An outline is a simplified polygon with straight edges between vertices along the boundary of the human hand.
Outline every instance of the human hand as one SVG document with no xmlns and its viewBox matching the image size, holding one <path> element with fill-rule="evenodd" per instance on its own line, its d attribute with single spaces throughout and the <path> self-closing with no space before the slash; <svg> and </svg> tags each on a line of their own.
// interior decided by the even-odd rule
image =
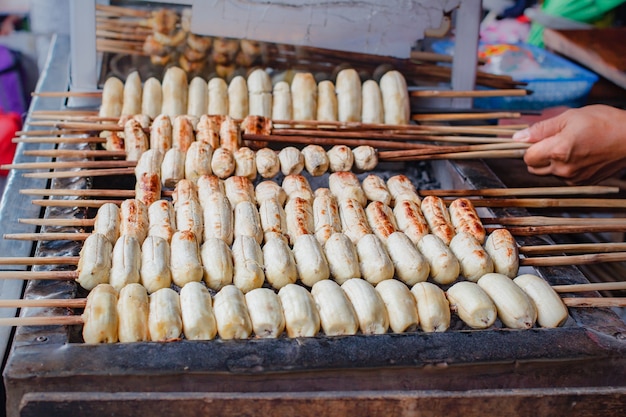
<svg viewBox="0 0 626 417">
<path fill-rule="evenodd" d="M 561 177 L 571 184 L 595 183 L 611 176 L 626 167 L 626 111 L 603 105 L 592 105 L 583 108 L 568 110 L 560 115 L 537 123 L 528 128 L 516 133 L 513 137 L 515 141 L 534 143 L 527 150 L 524 157 L 529 172 L 538 175 L 553 175 Z"/>
</svg>

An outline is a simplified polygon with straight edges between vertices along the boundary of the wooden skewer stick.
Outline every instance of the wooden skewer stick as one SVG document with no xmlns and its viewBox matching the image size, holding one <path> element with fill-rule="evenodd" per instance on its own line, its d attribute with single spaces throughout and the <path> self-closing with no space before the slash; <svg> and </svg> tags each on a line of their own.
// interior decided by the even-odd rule
<svg viewBox="0 0 626 417">
<path fill-rule="evenodd" d="M 74 218 L 68 219 L 57 219 L 35 218 L 25 218 L 23 219 L 18 219 L 18 223 L 42 226 L 74 227 L 90 227 L 94 225 L 95 219 L 78 219 Z"/>
<path fill-rule="evenodd" d="M 61 325 L 78 325 L 84 322 L 81 316 L 75 315 L 69 315 L 67 316 L 44 316 L 22 317 L 0 318 L 0 326 L 38 326 Z"/>
<path fill-rule="evenodd" d="M 619 192 L 619 187 L 605 186 L 564 186 L 560 187 L 536 187 L 479 189 L 475 190 L 469 189 L 429 190 L 420 190 L 418 191 L 421 196 L 425 196 L 432 195 L 442 197 L 455 197 L 474 196 L 497 197 L 511 196 L 516 197 L 520 196 L 555 195 L 596 194 L 610 194 Z"/>
<path fill-rule="evenodd" d="M 12 139 L 12 143 L 48 143 L 57 144 L 64 143 L 68 144 L 99 143 L 106 143 L 107 139 L 99 137 L 90 136 L 88 137 L 16 137 Z"/>
<path fill-rule="evenodd" d="M 124 201 L 120 200 L 56 200 L 46 199 L 44 200 L 32 200 L 32 204 L 44 207 L 75 207 L 98 208 L 106 203 L 111 203 L 119 205 Z"/>
<path fill-rule="evenodd" d="M 569 244 L 540 245 L 530 246 L 523 246 L 518 249 L 520 253 L 528 255 L 536 255 L 560 253 L 602 253 L 622 251 L 626 251 L 626 243 L 620 242 L 610 242 L 606 243 L 591 243 Z"/>
<path fill-rule="evenodd" d="M 626 281 L 620 281 L 616 282 L 608 282 L 596 283 L 580 284 L 558 285 L 552 287 L 556 292 L 563 293 L 577 292 L 596 291 L 605 291 L 622 290 L 626 290 Z"/>
<path fill-rule="evenodd" d="M 528 90 L 522 89 L 495 89 L 491 90 L 474 90 L 466 91 L 444 90 L 418 90 L 410 91 L 409 94 L 412 97 L 430 97 L 428 98 L 436 97 L 445 98 L 468 97 L 501 97 L 524 96 L 528 95 Z"/>
<path fill-rule="evenodd" d="M 98 161 L 79 161 L 63 162 L 59 161 L 55 162 L 18 163 L 14 164 L 0 165 L 0 169 L 11 170 L 9 169 L 23 170 L 54 169 L 81 168 L 128 168 L 136 166 L 137 161 L 117 160 L 102 160 Z"/>
<path fill-rule="evenodd" d="M 125 157 L 127 152 L 121 151 L 90 150 L 75 150 L 53 149 L 49 150 L 27 150 L 22 153 L 26 156 L 43 157 L 72 158 L 84 158 L 107 157 Z"/>
<path fill-rule="evenodd" d="M 88 110 L 34 110 L 31 112 L 31 116 L 48 115 L 62 116 L 67 115 L 75 115 L 94 116 L 98 116 L 98 111 Z M 70 95 L 73 92 L 69 91 Z"/>
<path fill-rule="evenodd" d="M 107 189 L 24 189 L 19 190 L 20 194 L 29 195 L 58 196 L 69 196 L 92 197 L 114 197 L 135 198 L 135 190 Z M 161 194 L 165 196 L 172 196 L 172 190 L 163 190 Z"/>
<path fill-rule="evenodd" d="M 626 232 L 626 223 L 620 224 L 598 225 L 593 224 L 585 225 L 567 225 L 545 226 L 510 226 L 505 228 L 511 233 L 516 236 L 531 236 L 549 234 L 563 234 L 586 233 L 609 232 Z M 490 233 L 502 227 L 485 226 L 485 230 Z"/>
<path fill-rule="evenodd" d="M 84 130 L 68 129 L 57 129 L 55 130 L 27 130 L 17 131 L 15 134 L 16 137 L 24 136 L 25 137 L 41 136 L 60 135 L 77 135 L 84 134 Z"/>
<path fill-rule="evenodd" d="M 442 146 L 417 149 L 413 149 L 396 151 L 382 151 L 378 154 L 380 160 L 390 160 L 402 159 L 417 156 L 423 156 L 439 154 L 445 154 L 477 151 L 500 150 L 523 149 L 529 148 L 531 144 L 525 143 L 508 142 L 510 143 L 481 144 L 477 145 L 453 146 Z"/>
<path fill-rule="evenodd" d="M 400 149 L 422 149 L 431 145 L 402 142 L 396 142 L 384 140 L 377 140 L 360 138 L 352 137 L 339 138 L 327 137 L 295 136 L 267 135 L 262 135 L 244 134 L 241 139 L 253 141 L 264 141 L 294 144 L 309 144 L 313 141 L 319 145 L 348 145 L 352 147 L 367 145 L 377 148 Z"/>
<path fill-rule="evenodd" d="M 444 114 L 446 113 L 438 114 L 415 114 L 411 115 L 411 119 L 417 121 L 448 121 L 471 120 L 496 119 L 515 118 L 520 118 L 522 113 L 516 112 L 485 112 L 483 113 L 454 113 Z"/>
<path fill-rule="evenodd" d="M 60 256 L 56 257 L 48 256 L 43 257 L 0 257 L 0 265 L 77 265 L 79 260 L 78 256 L 73 257 L 69 256 Z"/>
<path fill-rule="evenodd" d="M 104 29 L 99 26 L 96 30 L 96 37 L 100 38 L 120 40 L 130 40 L 145 41 L 147 35 L 136 33 L 122 33 L 115 31 Z"/>
<path fill-rule="evenodd" d="M 0 279 L 9 279 L 32 280 L 74 280 L 78 278 L 78 272 L 74 270 L 75 271 L 0 271 Z"/>
<path fill-rule="evenodd" d="M 59 91 L 57 92 L 51 91 L 49 92 L 32 92 L 30 96 L 37 97 L 57 98 L 60 97 L 75 97 L 94 98 L 98 98 L 102 96 L 102 91 L 66 91 L 68 92 Z"/>
<path fill-rule="evenodd" d="M 84 308 L 87 302 L 85 298 L 72 298 L 68 299 L 29 299 L 7 300 L 0 300 L 0 308 L 16 308 L 39 307 L 50 307 L 73 308 Z"/>
<path fill-rule="evenodd" d="M 499 199 L 495 198 L 491 199 L 479 199 L 471 199 L 474 206 L 479 207 L 518 207 L 541 208 L 566 207 L 569 208 L 626 208 L 626 199 L 579 198 L 547 198 Z M 445 197 L 444 201 L 450 202 L 455 198 Z"/>
<path fill-rule="evenodd" d="M 499 158 L 506 159 L 513 159 L 522 158 L 525 153 L 526 149 L 514 149 L 512 150 L 502 150 L 480 151 L 457 152 L 441 153 L 437 154 L 437 153 L 422 155 L 399 157 L 388 159 L 390 161 L 394 161 L 398 162 L 403 161 L 414 161 L 440 159 L 460 160 L 473 159 L 495 159 Z"/>
<path fill-rule="evenodd" d="M 31 126 L 46 127 L 55 127 L 59 129 L 71 129 L 77 131 L 101 131 L 105 130 L 110 131 L 123 131 L 124 127 L 116 124 L 104 124 L 89 122 L 66 122 L 55 120 L 53 121 L 44 120 L 40 121 L 34 121 L 27 123 Z"/>
<path fill-rule="evenodd" d="M 44 179 L 59 178 L 89 177 L 103 176 L 124 175 L 134 174 L 134 168 L 109 168 L 107 169 L 81 170 L 77 171 L 61 171 L 49 172 L 29 173 L 23 174 L 23 177 Z"/>
<path fill-rule="evenodd" d="M 614 253 L 586 254 L 582 255 L 571 255 L 546 257 L 528 258 L 524 258 L 520 259 L 520 265 L 525 266 L 558 266 L 581 265 L 592 264 L 604 262 L 618 262 L 626 260 L 626 252 L 616 252 Z"/>
<path fill-rule="evenodd" d="M 482 218 L 481 221 L 485 224 L 513 225 L 534 226 L 553 226 L 562 225 L 566 226 L 587 225 L 590 223 L 600 226 L 621 226 L 626 225 L 626 218 L 570 218 L 541 216 L 525 216 L 521 217 L 487 218 Z"/>
<path fill-rule="evenodd" d="M 626 307 L 626 297 L 618 298 L 620 297 L 611 297 L 589 298 L 572 298 L 568 297 L 562 299 L 565 305 L 569 307 Z"/>
<path fill-rule="evenodd" d="M 123 16 L 129 16 L 134 17 L 147 18 L 151 16 L 151 12 L 147 10 L 142 10 L 131 8 L 119 6 L 106 5 L 102 4 L 96 4 L 96 11 L 102 11 L 112 13 L 116 15 Z"/>
<path fill-rule="evenodd" d="M 103 117 L 96 115 L 75 115 L 71 114 L 63 115 L 56 115 L 36 114 L 31 116 L 31 120 L 42 120 L 63 122 L 70 121 L 87 121 L 91 122 L 96 121 L 109 122 L 113 122 L 115 123 L 120 119 L 116 117 Z"/>
<path fill-rule="evenodd" d="M 61 240 L 78 241 L 87 239 L 92 233 L 73 233 L 53 232 L 51 233 L 20 233 L 4 234 L 2 238 L 9 240 L 34 241 L 57 241 Z"/>
</svg>

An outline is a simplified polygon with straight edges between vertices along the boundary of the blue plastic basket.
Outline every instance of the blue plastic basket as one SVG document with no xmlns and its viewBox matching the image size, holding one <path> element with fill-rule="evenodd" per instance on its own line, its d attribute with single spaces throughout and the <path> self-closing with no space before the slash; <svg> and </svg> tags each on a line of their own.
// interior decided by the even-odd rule
<svg viewBox="0 0 626 417">
<path fill-rule="evenodd" d="M 526 89 L 533 91 L 531 95 L 520 97 L 503 97 L 479 98 L 474 100 L 474 106 L 478 108 L 493 109 L 542 109 L 555 106 L 564 105 L 575 107 L 585 104 L 585 100 L 594 83 L 599 79 L 597 75 L 563 58 L 543 49 L 527 44 L 515 44 L 521 49 L 530 53 L 541 67 L 553 69 L 557 75 L 553 77 L 547 76 L 543 73 L 535 77 L 531 76 L 519 77 L 512 75 L 515 80 L 527 83 Z M 454 45 L 452 41 L 445 40 L 433 43 L 432 47 L 435 52 L 451 55 Z M 568 76 L 559 76 L 558 73 L 566 72 Z M 487 45 L 481 44 L 481 48 Z"/>
</svg>

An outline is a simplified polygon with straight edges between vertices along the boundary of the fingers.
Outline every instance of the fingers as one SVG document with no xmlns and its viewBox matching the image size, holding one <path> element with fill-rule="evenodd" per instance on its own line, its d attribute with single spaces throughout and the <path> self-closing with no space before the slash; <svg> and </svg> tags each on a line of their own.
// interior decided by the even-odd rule
<svg viewBox="0 0 626 417">
<path fill-rule="evenodd" d="M 513 136 L 513 140 L 521 142 L 526 142 L 535 143 L 557 134 L 564 128 L 568 117 L 564 114 L 545 120 L 538 122 L 527 128 L 516 132 Z"/>
</svg>

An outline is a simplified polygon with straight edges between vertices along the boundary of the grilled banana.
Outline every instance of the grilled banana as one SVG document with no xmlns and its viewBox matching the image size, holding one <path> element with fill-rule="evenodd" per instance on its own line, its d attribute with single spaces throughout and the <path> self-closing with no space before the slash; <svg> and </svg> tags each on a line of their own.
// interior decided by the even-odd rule
<svg viewBox="0 0 626 417">
<path fill-rule="evenodd" d="M 366 197 L 370 201 L 379 201 L 389 206 L 391 203 L 391 196 L 383 179 L 377 175 L 372 175 L 367 176 L 362 182 L 361 186 Z"/>
<path fill-rule="evenodd" d="M 201 176 L 206 175 L 212 175 L 211 162 L 213 154 L 213 148 L 209 143 L 197 141 L 191 144 L 187 152 L 185 160 L 185 178 L 195 183 L 196 183 Z"/>
<path fill-rule="evenodd" d="M 387 181 L 387 188 L 392 197 L 392 205 L 394 206 L 405 200 L 413 201 L 420 206 L 421 200 L 418 195 L 415 187 L 409 178 L 402 174 L 401 174 L 390 177 Z"/>
<path fill-rule="evenodd" d="M 377 82 L 373 80 L 366 80 L 362 86 L 362 111 L 361 118 L 363 123 L 381 124 L 384 123 L 384 110 L 381 90 Z"/>
<path fill-rule="evenodd" d="M 373 234 L 366 234 L 358 241 L 356 245 L 359 261 L 359 265 L 362 277 L 369 282 L 374 285 L 384 280 L 393 278 L 395 272 L 393 263 L 383 244 L 377 236 Z"/>
<path fill-rule="evenodd" d="M 486 233 L 481 221 L 471 201 L 465 198 L 458 198 L 450 203 L 449 212 L 452 223 L 454 225 L 456 233 L 465 232 L 473 235 L 480 244 L 484 243 Z"/>
<path fill-rule="evenodd" d="M 192 122 L 187 115 L 179 115 L 173 119 L 172 142 L 172 147 L 180 150 L 185 153 L 187 152 L 191 144 L 195 141 L 194 130 Z"/>
<path fill-rule="evenodd" d="M 233 241 L 234 227 L 233 212 L 232 208 L 227 197 L 221 193 L 217 193 L 212 195 L 206 200 L 203 212 L 204 236 L 205 240 L 212 238 L 217 238 L 223 240 L 227 245 L 231 245 Z"/>
<path fill-rule="evenodd" d="M 88 295 L 85 309 L 82 315 L 83 323 L 82 335 L 84 342 L 88 344 L 109 343 L 114 343 L 118 341 L 118 325 L 119 321 L 118 317 L 117 308 L 118 292 L 109 284 L 102 283 L 93 287 Z"/>
<path fill-rule="evenodd" d="M 166 288 L 170 286 L 172 281 L 171 275 L 170 262 L 171 250 L 168 242 L 163 238 L 156 236 L 148 236 L 143 243 L 141 250 L 141 259 L 140 278 L 142 285 L 147 289 L 148 293 L 152 293 L 162 288 Z"/>
<path fill-rule="evenodd" d="M 298 237 L 293 245 L 293 252 L 296 263 L 299 278 L 303 284 L 310 287 L 319 281 L 328 279 L 330 274 L 329 266 L 320 244 L 314 236 L 309 234 L 305 234 Z"/>
<path fill-rule="evenodd" d="M 426 281 L 430 272 L 430 267 L 428 261 L 420 252 L 406 235 L 402 232 L 395 232 L 388 236 L 387 240 L 383 242 L 386 245 L 387 251 L 393 263 L 396 276 L 408 285 L 413 285 L 419 282 Z"/>
<path fill-rule="evenodd" d="M 142 153 L 148 150 L 149 145 L 147 136 L 144 131 L 140 123 L 136 120 L 131 118 L 124 125 L 124 149 L 126 153 L 126 160 L 131 161 L 138 161 Z"/>
<path fill-rule="evenodd" d="M 141 254 L 141 248 L 139 243 L 136 238 L 126 235 L 121 235 L 115 244 L 113 250 L 112 267 L 109 282 L 118 292 L 125 286 L 131 283 L 138 283 L 140 280 Z"/>
<path fill-rule="evenodd" d="M 299 197 L 295 197 L 288 200 L 285 206 L 285 217 L 289 241 L 292 247 L 300 236 L 314 233 L 314 221 L 312 207 L 309 201 Z"/>
<path fill-rule="evenodd" d="M 220 125 L 219 135 L 220 139 L 220 147 L 228 149 L 233 154 L 241 145 L 241 133 L 239 125 L 232 116 L 225 116 Z"/>
<path fill-rule="evenodd" d="M 514 238 L 508 230 L 503 228 L 495 230 L 490 234 L 485 243 L 484 248 L 492 260 L 494 265 L 494 272 L 506 275 L 510 278 L 517 276 L 519 268 L 519 252 L 517 244 Z"/>
<path fill-rule="evenodd" d="M 436 285 L 426 282 L 420 282 L 410 289 L 416 300 L 420 322 L 420 326 L 424 332 L 444 332 L 450 327 L 450 308 L 444 292 Z"/>
<path fill-rule="evenodd" d="M 200 260 L 198 244 L 194 233 L 189 231 L 178 231 L 172 236 L 170 248 L 171 250 L 171 257 L 170 255 L 172 279 L 173 283 L 180 287 L 184 286 L 187 282 L 198 282 L 202 280 L 203 274 L 202 264 Z"/>
<path fill-rule="evenodd" d="M 406 81 L 400 72 L 393 70 L 386 73 L 382 76 L 379 82 L 383 101 L 384 119 L 384 124 L 408 124 L 410 119 L 410 103 L 408 95 L 408 91 Z"/>
<path fill-rule="evenodd" d="M 254 186 L 250 180 L 244 176 L 233 176 L 228 178 L 224 181 L 226 196 L 227 196 L 232 207 L 236 207 L 239 202 L 246 201 L 256 204 Z"/>
<path fill-rule="evenodd" d="M 270 285 L 276 289 L 280 289 L 286 285 L 296 282 L 298 276 L 296 264 L 294 256 L 286 241 L 278 238 L 269 238 L 263 247 L 263 255 L 265 270 L 265 277 Z"/>
<path fill-rule="evenodd" d="M 280 170 L 285 176 L 293 174 L 299 174 L 303 170 L 304 166 L 304 158 L 301 153 L 299 149 L 292 146 L 288 146 L 283 148 L 282 148 L 278 154 L 278 158 L 280 163 Z"/>
<path fill-rule="evenodd" d="M 232 253 L 230 249 L 223 240 L 216 238 L 207 238 L 202 246 L 200 254 L 203 268 L 203 279 L 207 286 L 212 289 L 218 291 L 224 286 L 232 284 L 233 280 L 233 262 Z"/>
<path fill-rule="evenodd" d="M 280 336 L 284 330 L 285 326 L 285 320 L 280 299 L 276 293 L 272 290 L 267 288 L 257 288 L 245 294 L 245 299 L 248 309 L 254 334 L 259 338 L 276 338 Z"/>
<path fill-rule="evenodd" d="M 181 314 L 184 334 L 186 339 L 191 340 L 210 340 L 214 338 L 217 332 L 217 325 L 212 306 L 212 301 L 210 293 L 205 286 L 200 283 L 194 282 L 190 282 L 183 287 L 180 291 Z"/>
<path fill-rule="evenodd" d="M 216 194 L 222 196 L 226 196 L 224 181 L 216 176 L 214 175 L 203 175 L 198 179 L 197 184 L 197 189 L 198 199 L 204 209 L 206 208 L 207 202 L 211 201 L 211 196 Z"/>
<path fill-rule="evenodd" d="M 330 280 L 322 280 L 313 285 L 311 292 L 319 313 L 321 326 L 324 332 L 327 336 L 348 335 L 352 335 L 357 333 L 359 326 L 355 311 L 345 293 L 338 284 Z"/>
<path fill-rule="evenodd" d="M 294 284 L 288 284 L 279 290 L 278 295 L 280 298 L 285 320 L 285 325 L 288 336 L 292 338 L 297 337 L 313 337 L 319 332 L 320 326 L 320 318 L 312 295 L 304 287 Z"/>
<path fill-rule="evenodd" d="M 375 288 L 384 303 L 387 310 L 389 321 L 389 326 L 394 333 L 400 333 L 417 329 L 419 323 L 419 319 L 416 302 L 413 295 L 405 284 L 395 279 L 389 279 L 378 283 Z"/>
<path fill-rule="evenodd" d="M 177 205 L 176 210 L 176 223 L 178 231 L 187 231 L 192 232 L 199 246 L 202 243 L 204 234 L 203 217 L 203 212 L 202 208 L 197 200 L 191 199 L 189 200 Z"/>
<path fill-rule="evenodd" d="M 339 208 L 337 202 L 328 189 L 317 188 L 313 204 L 313 212 L 315 235 L 320 244 L 324 245 L 331 235 L 342 231 L 341 220 L 339 214 Z"/>
<path fill-rule="evenodd" d="M 146 290 L 141 284 L 135 283 L 131 283 L 120 290 L 117 303 L 118 323 L 118 337 L 120 342 L 125 343 L 148 341 L 150 340 L 149 329 L 149 299 Z"/>
<path fill-rule="evenodd" d="M 410 200 L 403 200 L 394 206 L 393 212 L 397 223 L 398 229 L 406 234 L 414 244 L 418 244 L 421 239 L 429 233 L 429 226 L 418 204 Z"/>
<path fill-rule="evenodd" d="M 224 116 L 203 114 L 200 118 L 196 130 L 196 141 L 208 144 L 214 149 L 218 148 L 220 143 L 219 140 L 219 130 Z"/>
<path fill-rule="evenodd" d="M 270 237 L 274 237 L 281 236 L 281 239 L 286 239 L 287 230 L 286 217 L 284 209 L 275 198 L 269 198 L 260 203 L 259 210 L 259 217 L 264 236 L 264 241 L 268 242 Z"/>
<path fill-rule="evenodd" d="M 163 288 L 150 295 L 149 316 L 149 327 L 150 339 L 153 341 L 165 341 L 177 339 L 181 336 L 183 323 L 182 322 L 182 314 L 179 295 L 173 290 L 169 288 Z"/>
<path fill-rule="evenodd" d="M 330 190 L 331 192 L 339 202 L 346 199 L 353 199 L 359 202 L 364 208 L 367 203 L 367 198 L 357 176 L 351 172 L 341 171 L 330 174 L 328 181 Z"/>
<path fill-rule="evenodd" d="M 115 243 L 119 237 L 120 214 L 120 210 L 118 206 L 112 203 L 104 203 L 98 210 L 94 221 L 93 232 L 104 235 L 110 243 Z"/>
<path fill-rule="evenodd" d="M 427 260 L 430 266 L 430 275 L 433 281 L 440 284 L 450 284 L 456 280 L 460 273 L 460 263 L 449 247 L 445 245 L 442 240 L 435 235 L 431 234 L 427 234 L 420 239 L 417 244 L 418 249 Z"/>
<path fill-rule="evenodd" d="M 244 77 L 237 75 L 230 82 L 228 88 L 229 110 L 228 115 L 234 119 L 244 119 L 249 113 L 249 96 L 247 83 Z"/>
<path fill-rule="evenodd" d="M 284 81 L 279 81 L 274 85 L 273 90 L 272 112 L 271 116 L 273 120 L 292 120 L 292 102 L 290 88 L 289 84 Z M 283 127 L 283 125 L 279 125 L 276 127 Z"/>
<path fill-rule="evenodd" d="M 277 153 L 273 150 L 269 148 L 261 148 L 256 153 L 255 162 L 258 173 L 261 177 L 266 178 L 272 178 L 276 176 L 280 171 L 281 165 Z"/>
<path fill-rule="evenodd" d="M 157 200 L 148 207 L 148 215 L 149 223 L 148 236 L 152 236 L 161 237 L 169 243 L 173 234 L 176 230 L 176 215 L 172 203 L 166 200 Z"/>
<path fill-rule="evenodd" d="M 187 110 L 187 114 L 200 117 L 208 111 L 208 84 L 202 77 L 194 77 L 189 84 Z"/>
<path fill-rule="evenodd" d="M 208 115 L 227 115 L 229 108 L 228 86 L 225 81 L 225 80 L 219 77 L 214 77 L 208 81 Z"/>
<path fill-rule="evenodd" d="M 120 207 L 120 235 L 127 235 L 135 237 L 141 245 L 148 233 L 149 226 L 148 209 L 141 201 L 134 199 L 128 199 L 123 201 Z"/>
<path fill-rule="evenodd" d="M 446 293 L 452 311 L 456 312 L 460 319 L 471 328 L 478 329 L 484 329 L 490 327 L 495 321 L 497 317 L 497 310 L 495 305 L 491 299 L 483 289 L 475 283 L 467 281 L 463 281 L 455 284 L 448 289 Z"/>
<path fill-rule="evenodd" d="M 252 325 L 244 295 L 235 285 L 227 285 L 220 290 L 215 296 L 213 302 L 213 308 L 216 320 L 218 333 L 222 339 L 244 339 L 249 337 L 252 331 Z"/>
<path fill-rule="evenodd" d="M 310 144 L 305 147 L 301 151 L 304 158 L 304 164 L 307 171 L 313 176 L 319 176 L 324 174 L 328 170 L 329 166 L 329 162 L 328 157 L 325 150 L 321 146 L 313 144 Z"/>
<path fill-rule="evenodd" d="M 176 67 L 169 67 L 165 72 L 162 83 L 162 95 L 163 97 L 161 113 L 165 114 L 171 117 L 184 114 L 187 110 L 188 88 L 188 82 L 186 72 L 180 68 Z"/>
<path fill-rule="evenodd" d="M 466 279 L 475 282 L 484 275 L 493 272 L 493 262 L 487 253 L 474 236 L 465 232 L 462 232 L 455 235 L 450 244 L 450 249 L 459 261 L 461 269 L 461 273 Z"/>
<path fill-rule="evenodd" d="M 93 233 L 86 239 L 80 252 L 80 259 L 77 267 L 78 277 L 76 281 L 85 289 L 91 290 L 99 284 L 108 283 L 110 278 L 112 263 L 112 257 L 113 245 L 104 235 L 97 233 Z"/>
<path fill-rule="evenodd" d="M 315 120 L 317 111 L 317 87 L 315 79 L 311 73 L 296 73 L 293 78 L 291 85 L 292 113 L 294 120 Z"/>
<path fill-rule="evenodd" d="M 391 234 L 397 231 L 397 227 L 393 213 L 390 207 L 379 201 L 374 201 L 367 205 L 365 210 L 368 222 L 374 234 L 385 243 Z"/>
<path fill-rule="evenodd" d="M 229 177 L 234 173 L 235 169 L 235 162 L 233 154 L 230 150 L 222 147 L 217 147 L 219 148 L 214 149 L 213 155 L 211 161 L 211 169 L 214 175 L 221 179 L 224 179 Z"/>
<path fill-rule="evenodd" d="M 345 171 L 350 171 L 354 163 L 354 156 L 351 150 L 348 146 L 344 145 L 336 145 L 326 152 L 329 160 L 329 165 L 330 171 L 334 172 Z"/>
<path fill-rule="evenodd" d="M 186 153 L 179 149 L 175 148 L 172 148 L 166 152 L 161 165 L 161 181 L 163 186 L 167 188 L 174 188 L 179 181 L 185 178 L 185 163 Z"/>
<path fill-rule="evenodd" d="M 519 329 L 527 329 L 533 327 L 537 317 L 537 311 L 533 302 L 527 294 L 507 276 L 496 273 L 490 273 L 482 276 L 477 283 L 489 296 L 496 306 L 498 312 L 498 316 L 504 325 L 510 328 Z"/>
<path fill-rule="evenodd" d="M 314 198 L 314 194 L 310 185 L 307 179 L 303 176 L 299 174 L 286 175 L 282 183 L 282 187 L 286 194 L 288 199 L 298 197 L 308 201 L 310 203 L 312 203 Z"/>
<path fill-rule="evenodd" d="M 142 94 L 141 109 L 141 113 L 149 116 L 154 119 L 160 114 L 162 105 L 162 90 L 160 81 L 154 77 L 149 77 L 144 83 Z"/>
<path fill-rule="evenodd" d="M 127 77 L 124 83 L 123 96 L 123 104 L 121 112 L 121 116 L 128 115 L 141 114 L 141 108 L 142 88 L 141 79 L 137 71 L 132 71 Z"/>
<path fill-rule="evenodd" d="M 249 97 L 249 114 L 267 117 L 272 117 L 272 83 L 268 73 L 262 69 L 256 69 L 250 73 L 247 80 L 247 84 Z"/>
<path fill-rule="evenodd" d="M 561 298 L 545 280 L 537 276 L 530 274 L 524 274 L 515 278 L 513 282 L 521 288 L 528 296 L 532 300 L 537 311 L 537 322 L 541 327 L 552 328 L 558 327 L 564 324 L 568 317 L 568 311 Z"/>
<path fill-rule="evenodd" d="M 253 181 L 257 177 L 256 157 L 255 153 L 250 148 L 246 147 L 242 147 L 237 150 L 233 154 L 235 161 L 235 175 L 237 176 L 246 177 Z"/>
<path fill-rule="evenodd" d="M 356 245 L 364 235 L 373 233 L 367 220 L 364 209 L 358 201 L 353 199 L 346 199 L 339 202 L 339 213 L 341 221 L 342 230 Z"/>
<path fill-rule="evenodd" d="M 242 201 L 236 204 L 234 212 L 234 234 L 235 238 L 243 235 L 253 237 L 259 245 L 263 240 L 264 235 L 260 220 L 259 213 L 255 205 L 249 201 Z"/>
<path fill-rule="evenodd" d="M 375 169 L 378 164 L 378 154 L 375 148 L 366 145 L 362 145 L 352 149 L 354 160 L 354 169 L 359 172 L 367 172 Z"/>
<path fill-rule="evenodd" d="M 422 202 L 421 207 L 422 212 L 427 222 L 431 232 L 439 237 L 445 243 L 449 245 L 455 234 L 454 226 L 453 226 L 446 206 L 441 198 L 434 196 L 426 196 Z"/>
<path fill-rule="evenodd" d="M 338 111 L 338 120 L 342 122 L 361 122 L 362 103 L 361 90 L 361 80 L 356 70 L 350 68 L 341 70 L 337 75 L 335 89 L 337 97 Z"/>
<path fill-rule="evenodd" d="M 163 114 L 156 116 L 156 117 L 152 123 L 150 133 L 150 140 L 149 142 L 150 148 L 158 151 L 164 154 L 166 152 L 172 147 L 172 125 L 170 117 Z"/>
<path fill-rule="evenodd" d="M 141 155 L 135 169 L 136 182 L 135 189 L 135 198 L 142 201 L 147 207 L 155 201 L 161 198 L 161 164 L 163 159 L 163 155 L 160 151 L 153 149 L 149 149 Z"/>
<path fill-rule="evenodd" d="M 235 286 L 245 293 L 249 292 L 253 289 L 261 287 L 265 279 L 263 268 L 263 253 L 257 241 L 254 237 L 245 235 L 240 235 L 235 238 L 232 247 L 232 251 L 234 267 L 233 274 L 233 282 Z"/>
<path fill-rule="evenodd" d="M 334 280 L 341 285 L 347 280 L 351 278 L 360 278 L 361 274 L 356 247 L 348 237 L 342 233 L 333 233 L 324 244 L 324 252 L 329 265 L 331 275 Z"/>
<path fill-rule="evenodd" d="M 383 334 L 387 332 L 389 325 L 389 320 L 387 311 L 383 300 L 373 286 L 368 282 L 359 278 L 352 278 L 343 283 L 341 287 L 346 294 L 352 305 L 356 314 L 360 329 L 362 334 Z"/>
<path fill-rule="evenodd" d="M 102 95 L 102 103 L 100 107 L 99 114 L 100 117 L 120 117 L 123 105 L 124 83 L 119 79 L 115 77 L 109 77 L 104 83 Z"/>
</svg>

